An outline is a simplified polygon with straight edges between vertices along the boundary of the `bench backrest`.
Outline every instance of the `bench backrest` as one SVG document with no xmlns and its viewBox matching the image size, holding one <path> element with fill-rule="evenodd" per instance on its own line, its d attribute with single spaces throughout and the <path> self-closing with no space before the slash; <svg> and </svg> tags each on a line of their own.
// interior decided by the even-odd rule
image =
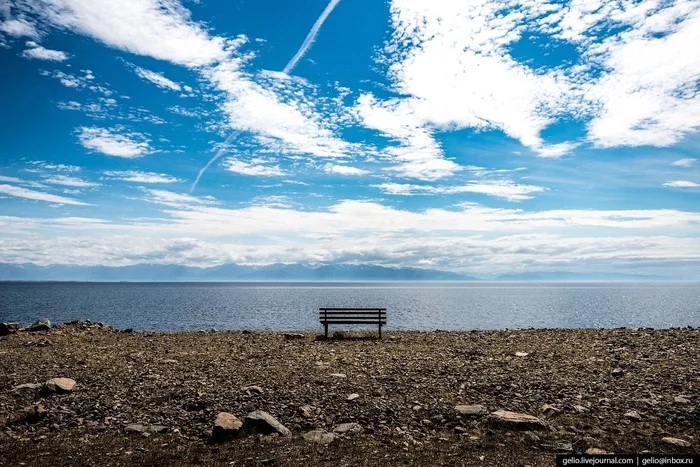
<svg viewBox="0 0 700 467">
<path fill-rule="evenodd" d="M 386 308 L 319 308 L 319 316 L 321 323 L 336 324 L 386 324 Z"/>
</svg>

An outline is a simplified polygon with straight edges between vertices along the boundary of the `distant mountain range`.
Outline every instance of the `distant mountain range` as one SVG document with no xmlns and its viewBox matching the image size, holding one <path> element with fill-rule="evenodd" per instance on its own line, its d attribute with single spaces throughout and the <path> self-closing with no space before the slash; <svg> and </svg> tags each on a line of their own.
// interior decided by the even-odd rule
<svg viewBox="0 0 700 467">
<path fill-rule="evenodd" d="M 118 267 L 94 266 L 57 265 L 39 266 L 31 263 L 21 264 L 12 264 L 0 263 L 0 280 L 41 281 L 208 281 L 216 282 L 221 281 L 476 281 L 480 280 L 525 282 L 530 281 L 552 282 L 601 281 L 666 281 L 679 279 L 662 276 L 615 273 L 529 272 L 474 277 L 474 276 L 439 270 L 415 268 L 396 268 L 371 265 L 330 265 L 276 264 L 261 266 L 253 266 L 230 264 L 206 268 L 175 265 L 165 265 L 145 264 Z"/>
<path fill-rule="evenodd" d="M 261 266 L 250 266 L 230 264 L 206 268 L 172 265 L 161 265 L 145 264 L 119 267 L 56 265 L 40 266 L 33 264 L 0 264 L 0 280 L 51 281 L 378 281 L 382 280 L 395 281 L 460 281 L 477 280 L 467 275 L 437 270 L 414 268 L 394 268 L 371 265 L 324 265 L 316 266 L 300 264 L 276 264 Z"/>
</svg>

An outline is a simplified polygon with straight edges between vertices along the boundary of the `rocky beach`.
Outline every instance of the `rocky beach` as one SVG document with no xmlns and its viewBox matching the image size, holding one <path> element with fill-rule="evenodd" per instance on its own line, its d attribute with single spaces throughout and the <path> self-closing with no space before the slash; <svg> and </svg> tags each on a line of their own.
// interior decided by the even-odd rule
<svg viewBox="0 0 700 467">
<path fill-rule="evenodd" d="M 235 331 L 159 332 L 123 330 L 86 321 L 53 325 L 47 321 L 31 327 L 0 325 L 0 448 L 3 465 L 242 465 L 319 465 L 336 466 L 413 465 L 553 466 L 556 453 L 700 452 L 700 329 L 518 330 L 448 332 L 386 332 L 381 340 L 370 332 L 337 333 L 326 341 L 313 332 L 298 333 Z"/>
</svg>

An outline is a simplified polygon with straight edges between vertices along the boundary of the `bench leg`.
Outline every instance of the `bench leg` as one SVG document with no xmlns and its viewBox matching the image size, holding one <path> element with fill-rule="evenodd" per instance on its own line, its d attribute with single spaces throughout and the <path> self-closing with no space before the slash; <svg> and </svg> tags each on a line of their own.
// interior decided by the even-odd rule
<svg viewBox="0 0 700 467">
<path fill-rule="evenodd" d="M 378 325 L 379 331 L 379 337 L 381 340 L 382 334 L 382 325 L 380 324 Z"/>
<path fill-rule="evenodd" d="M 326 339 L 328 336 L 328 324 L 326 324 L 328 323 L 324 324 L 325 334 Z"/>
</svg>

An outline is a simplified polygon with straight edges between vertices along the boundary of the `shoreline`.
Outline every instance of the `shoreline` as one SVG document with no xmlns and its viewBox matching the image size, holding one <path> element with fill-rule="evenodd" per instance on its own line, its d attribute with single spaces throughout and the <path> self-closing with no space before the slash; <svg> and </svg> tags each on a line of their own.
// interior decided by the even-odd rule
<svg viewBox="0 0 700 467">
<path fill-rule="evenodd" d="M 380 341 L 372 331 L 345 333 L 345 339 L 313 340 L 320 331 L 147 331 L 125 332 L 98 323 L 75 322 L 36 332 L 19 332 L 0 338 L 0 445 L 10 464 L 69 465 L 71 457 L 90 465 L 210 465 L 296 465 L 302 462 L 313 465 L 460 465 L 554 465 L 554 455 L 596 449 L 614 453 L 635 452 L 684 453 L 700 451 L 700 328 L 537 329 L 448 331 L 384 331 Z M 292 432 L 292 436 L 244 436 L 212 444 L 212 430 L 218 413 L 227 412 L 242 420 L 255 409 L 269 413 Z M 43 382 L 58 377 L 74 379 L 77 387 L 66 394 L 47 394 Z M 539 421 L 521 428 L 494 417 L 499 410 L 531 415 Z M 334 432 L 340 425 L 358 423 L 361 432 Z M 320 430 L 330 435 L 315 439 L 307 433 Z M 27 413 L 36 413 L 38 403 L 45 412 L 32 418 Z"/>
</svg>

